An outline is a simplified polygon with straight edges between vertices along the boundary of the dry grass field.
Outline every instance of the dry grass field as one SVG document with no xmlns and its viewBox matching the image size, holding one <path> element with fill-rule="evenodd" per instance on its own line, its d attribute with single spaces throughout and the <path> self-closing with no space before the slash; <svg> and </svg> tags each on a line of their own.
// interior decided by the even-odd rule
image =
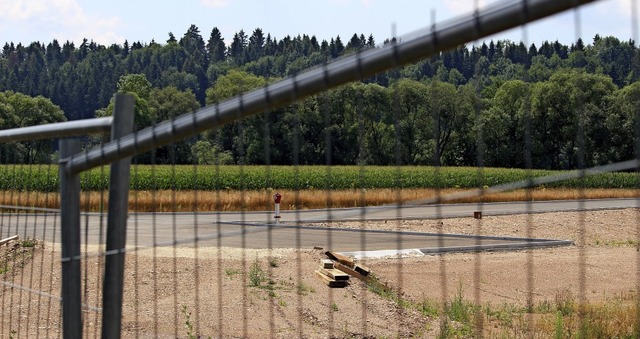
<svg viewBox="0 0 640 339">
<path fill-rule="evenodd" d="M 179 191 L 163 190 L 159 191 L 130 191 L 130 212 L 179 212 L 202 211 L 256 211 L 273 210 L 273 190 L 251 191 L 223 190 L 216 191 Z M 448 189 L 437 191 L 433 189 L 364 189 L 360 190 L 304 190 L 300 191 L 284 190 L 277 191 L 283 195 L 281 210 L 328 208 L 326 207 L 343 208 L 363 206 L 372 206 L 433 198 L 438 194 L 442 196 L 465 191 L 460 189 Z M 481 197 L 455 200 L 448 202 L 459 203 L 520 201 L 566 200 L 571 199 L 633 198 L 640 196 L 640 191 L 628 189 L 591 189 L 587 190 L 541 188 L 530 190 L 519 190 L 486 195 Z M 59 208 L 59 195 L 54 193 L 5 191 L 0 193 L 0 205 L 17 205 L 50 208 Z M 82 192 L 81 204 L 83 211 L 98 211 L 107 209 L 108 192 Z"/>
</svg>

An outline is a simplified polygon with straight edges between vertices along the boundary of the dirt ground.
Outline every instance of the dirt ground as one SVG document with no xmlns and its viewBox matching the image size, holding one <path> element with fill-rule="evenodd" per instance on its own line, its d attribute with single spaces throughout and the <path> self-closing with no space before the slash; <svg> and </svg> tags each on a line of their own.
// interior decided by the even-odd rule
<svg viewBox="0 0 640 339">
<path fill-rule="evenodd" d="M 335 227 L 348 227 L 562 239 L 574 240 L 575 246 L 545 249 L 370 259 L 360 261 L 395 292 L 390 298 L 376 294 L 354 277 L 346 288 L 329 288 L 314 275 L 320 260 L 325 258 L 323 251 L 311 249 L 248 250 L 225 248 L 194 248 L 179 247 L 141 249 L 127 253 L 122 338 L 187 338 L 191 337 L 234 338 L 290 337 L 332 338 L 434 337 L 438 334 L 439 318 L 420 313 L 414 305 L 435 305 L 451 301 L 457 293 L 477 305 L 510 305 L 517 307 L 554 301 L 560 296 L 572 295 L 579 299 L 598 302 L 610 298 L 635 296 L 638 292 L 640 211 L 636 209 L 602 211 L 550 213 L 543 214 L 396 222 L 332 223 Z M 14 258 L 15 251 L 24 251 L 30 260 L 11 259 L 3 264 L 0 333 L 1 338 L 60 337 L 60 252 L 50 244 L 20 249 L 13 243 L 0 246 L 0 258 Z M 101 329 L 101 292 L 104 257 L 91 255 L 97 248 L 87 248 L 88 257 L 83 260 L 84 337 L 99 337 Z"/>
</svg>

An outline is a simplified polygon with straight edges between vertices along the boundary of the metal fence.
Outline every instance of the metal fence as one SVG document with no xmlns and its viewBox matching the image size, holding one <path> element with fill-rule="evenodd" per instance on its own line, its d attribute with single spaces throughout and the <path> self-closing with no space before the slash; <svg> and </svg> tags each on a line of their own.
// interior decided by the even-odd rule
<svg viewBox="0 0 640 339">
<path fill-rule="evenodd" d="M 131 158 L 252 115 L 282 107 L 352 81 L 361 80 L 505 30 L 588 3 L 580 0 L 526 0 L 503 2 L 477 10 L 468 16 L 438 25 L 410 39 L 398 39 L 382 47 L 358 53 L 177 118 L 131 134 L 133 102 L 130 96 L 117 95 L 113 119 L 96 120 L 94 128 L 68 124 L 60 135 L 61 126 L 0 133 L 0 141 L 64 137 L 101 131 L 113 125 L 111 141 L 83 152 L 81 139 L 63 139 L 60 143 L 60 209 L 49 207 L 48 201 L 58 199 L 58 193 L 23 193 L 12 190 L 0 218 L 0 238 L 10 241 L 14 234 L 20 238 L 4 251 L 0 332 L 5 337 L 257 337 L 334 337 L 537 336 L 534 303 L 537 279 L 554 279 L 536 269 L 536 265 L 555 264 L 546 259 L 540 262 L 531 248 L 572 244 L 536 236 L 534 211 L 588 210 L 608 203 L 578 199 L 570 208 L 530 202 L 512 210 L 485 204 L 461 205 L 455 213 L 437 203 L 597 174 L 639 168 L 637 159 L 606 166 L 459 193 L 390 206 L 347 209 L 302 210 L 296 207 L 282 212 L 278 221 L 271 212 L 199 212 L 198 203 L 205 194 L 194 179 L 190 214 L 175 211 L 181 203 L 176 191 L 128 192 L 138 184 L 138 166 L 130 167 Z M 556 322 L 546 326 L 562 325 L 562 321 L 590 322 L 583 308 L 571 316 L 570 302 L 584 305 L 590 289 L 597 289 L 588 282 L 585 244 L 586 213 L 566 217 L 578 219 L 577 251 L 556 253 L 575 256 L 576 279 L 564 284 L 578 286 L 575 299 L 559 290 L 555 301 L 541 300 L 537 307 L 557 308 Z M 525 238 L 483 233 L 483 215 L 523 214 L 519 226 L 526 229 Z M 428 260 L 411 257 L 430 253 L 426 246 L 435 252 L 488 249 L 530 249 L 501 264 L 478 253 L 461 257 L 438 256 Z M 514 279 L 513 284 L 522 284 L 518 296 L 502 295 L 500 290 L 488 291 L 482 287 L 488 273 Z M 331 280 L 316 267 L 328 249 L 333 262 L 325 262 L 350 272 L 350 284 L 344 290 L 327 287 L 349 277 L 340 273 Z M 97 193 L 98 208 L 89 206 L 93 192 L 80 190 L 84 177 L 95 176 L 110 183 L 109 193 Z M 476 219 L 457 221 L 466 225 L 451 234 L 442 226 L 454 217 L 475 215 Z M 482 295 L 488 293 L 514 302 L 498 308 L 485 304 Z M 148 213 L 130 213 L 143 199 L 151 199 L 156 209 Z M 494 323 L 521 322 L 501 334 L 489 331 Z M 171 213 L 158 212 L 157 207 L 166 194 Z M 626 215 L 624 223 L 640 224 L 637 211 Z M 421 226 L 435 226 L 436 233 L 416 232 Z M 225 192 L 218 189 L 213 196 L 219 205 Z M 637 199 L 628 199 L 622 207 L 637 207 Z M 32 170 L 53 173 L 51 166 L 40 166 Z M 366 194 L 365 190 L 353 191 L 354 201 Z M 198 166 L 192 166 L 193 178 L 198 178 Z M 285 199 L 298 200 L 297 190 Z M 471 263 L 453 267 L 453 260 Z M 24 191 L 29 192 L 29 178 L 25 178 Z M 637 282 L 635 273 L 623 276 Z M 331 190 L 322 191 L 331 202 Z M 274 193 L 265 185 L 263 195 Z M 366 259 L 374 254 L 384 259 Z"/>
</svg>

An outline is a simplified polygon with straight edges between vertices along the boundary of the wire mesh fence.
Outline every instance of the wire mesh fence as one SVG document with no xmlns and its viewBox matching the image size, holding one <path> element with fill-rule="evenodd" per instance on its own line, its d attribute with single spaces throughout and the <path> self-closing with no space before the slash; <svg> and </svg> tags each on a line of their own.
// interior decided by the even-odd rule
<svg viewBox="0 0 640 339">
<path fill-rule="evenodd" d="M 550 153 L 553 145 L 532 138 L 536 117 L 525 107 L 522 120 L 521 176 L 495 183 L 488 179 L 499 174 L 483 167 L 485 150 L 502 142 L 482 116 L 482 93 L 466 107 L 476 118 L 466 127 L 474 133 L 477 168 L 467 168 L 457 177 L 476 178 L 466 190 L 447 186 L 451 169 L 440 167 L 443 152 L 436 141 L 430 154 L 407 153 L 399 140 L 389 149 L 376 149 L 374 141 L 364 142 L 365 120 L 373 100 L 363 91 L 357 93 L 351 107 L 336 105 L 328 97 L 331 89 L 351 81 L 365 79 L 513 27 L 591 1 L 507 1 L 474 11 L 472 15 L 435 26 L 415 37 L 398 38 L 387 45 L 353 55 L 134 133 L 119 136 L 97 148 L 91 138 L 81 153 L 62 154 L 61 166 L 22 164 L 7 145 L 1 175 L 12 183 L 3 192 L 0 219 L 2 294 L 0 333 L 8 337 L 264 337 L 443 337 L 496 336 L 519 337 L 636 335 L 640 221 L 637 196 L 638 143 L 640 139 L 637 112 L 631 113 L 633 159 L 587 169 L 583 159 L 588 158 L 585 119 L 573 119 L 568 133 L 574 135 L 572 172 L 534 172 L 546 159 L 535 152 Z M 291 131 L 286 142 L 293 166 L 271 166 L 280 149 L 266 141 L 259 150 L 239 142 L 237 166 L 219 165 L 225 154 L 213 149 L 214 165 L 175 165 L 183 150 L 182 139 L 213 132 L 213 139 L 258 132 L 271 141 L 282 106 L 292 112 L 286 119 Z M 343 155 L 329 129 L 337 111 L 354 114 L 354 136 L 362 158 L 387 156 L 392 167 L 335 167 Z M 109 240 L 107 209 L 122 201 L 110 199 L 109 183 L 114 181 L 106 164 L 132 156 L 127 208 L 125 230 L 117 239 Z M 65 252 L 59 230 L 70 223 L 59 211 L 67 193 L 57 191 L 65 175 L 77 175 L 82 192 L 78 197 L 78 252 Z M 615 171 L 628 171 L 615 179 L 632 188 L 627 199 L 587 200 L 588 178 Z M 324 156 L 326 166 L 302 167 L 309 146 L 304 143 L 305 126 L 300 122 L 313 112 L 319 113 L 316 138 Z M 537 202 L 532 188 L 575 180 L 575 198 L 566 202 Z M 395 92 L 390 100 L 389 135 L 398 140 L 404 137 L 400 119 L 405 99 Z M 437 114 L 448 111 L 436 103 L 428 108 L 434 125 L 422 125 L 425 138 L 440 140 L 445 122 Z M 523 188 L 521 203 L 487 203 L 479 198 Z M 428 157 L 431 167 L 405 167 L 405 155 Z M 430 177 L 432 191 L 406 186 L 415 177 Z M 377 192 L 368 188 L 369 180 L 389 181 L 388 189 Z M 122 257 L 123 272 L 107 270 L 107 260 Z M 583 96 L 571 98 L 582 115 L 589 109 Z M 73 283 L 65 284 L 65 265 L 75 264 Z M 244 160 L 257 153 L 264 166 L 245 166 Z M 263 113 L 257 125 L 239 119 Z M 526 94 L 517 98 L 527 107 L 534 105 Z M 68 314 L 64 309 L 77 301 L 80 307 Z M 580 30 L 579 9 L 575 9 L 577 37 Z M 578 93 L 592 90 L 587 83 L 581 83 Z M 307 109 L 311 95 L 319 109 Z M 233 121 L 235 130 L 219 129 Z M 618 324 L 613 318 L 631 314 Z M 121 297 L 122 306 L 108 304 Z M 112 248 L 109 241 L 127 243 Z M 113 278 L 122 274 L 122 286 Z M 352 185 L 338 190 L 345 181 Z"/>
</svg>

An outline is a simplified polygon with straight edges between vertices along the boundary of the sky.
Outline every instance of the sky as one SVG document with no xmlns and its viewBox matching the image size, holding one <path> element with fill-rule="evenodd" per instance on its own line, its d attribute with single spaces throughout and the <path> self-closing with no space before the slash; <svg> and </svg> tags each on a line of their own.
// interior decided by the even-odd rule
<svg viewBox="0 0 640 339">
<path fill-rule="evenodd" d="M 212 29 L 216 27 L 220 30 L 226 43 L 230 43 L 234 34 L 242 29 L 249 37 L 256 27 L 278 39 L 304 34 L 315 36 L 320 41 L 340 36 L 345 44 L 354 33 L 374 36 L 376 43 L 380 44 L 387 38 L 405 35 L 430 26 L 434 17 L 437 23 L 469 15 L 477 4 L 481 7 L 493 4 L 501 0 L 243 0 L 48 0 L 0 0 L 0 45 L 9 42 L 27 44 L 37 40 L 46 44 L 55 39 L 62 43 L 68 40 L 78 44 L 85 38 L 104 45 L 121 44 L 125 41 L 148 43 L 154 40 L 159 43 L 165 43 L 170 31 L 179 39 L 193 23 L 197 26 L 206 43 Z M 605 36 L 613 35 L 621 40 L 632 40 L 632 0 L 601 0 L 576 11 L 571 11 L 485 39 L 506 39 L 539 45 L 543 41 L 557 41 L 569 45 L 580 36 L 587 43 L 591 43 L 596 33 Z"/>
</svg>

